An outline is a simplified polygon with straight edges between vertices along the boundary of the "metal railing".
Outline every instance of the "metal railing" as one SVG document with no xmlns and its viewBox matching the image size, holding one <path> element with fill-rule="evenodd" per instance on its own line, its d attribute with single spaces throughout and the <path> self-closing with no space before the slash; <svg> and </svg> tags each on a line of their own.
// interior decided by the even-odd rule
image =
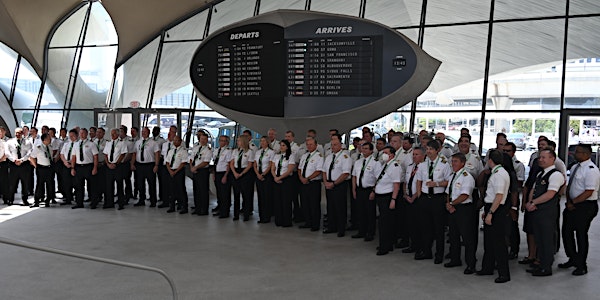
<svg viewBox="0 0 600 300">
<path fill-rule="evenodd" d="M 167 280 L 171 288 L 173 300 L 178 300 L 178 294 L 174 282 L 164 271 L 157 268 L 149 267 L 141 265 L 109 259 L 71 252 L 62 250 L 39 246 L 29 243 L 10 239 L 2 237 L 0 237 L 0 243 L 11 245 L 18 247 L 26 248 L 34 250 L 46 252 L 59 255 L 104 263 L 125 267 L 146 271 L 154 272 L 159 274 Z"/>
</svg>

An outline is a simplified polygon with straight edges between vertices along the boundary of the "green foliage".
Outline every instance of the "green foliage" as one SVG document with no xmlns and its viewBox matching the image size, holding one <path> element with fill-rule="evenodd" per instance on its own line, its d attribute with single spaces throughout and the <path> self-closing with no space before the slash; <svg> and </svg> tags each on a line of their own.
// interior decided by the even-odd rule
<svg viewBox="0 0 600 300">
<path fill-rule="evenodd" d="M 530 119 L 517 119 L 513 121 L 513 132 L 522 132 L 527 134 L 531 134 L 532 132 L 532 120 Z"/>
</svg>

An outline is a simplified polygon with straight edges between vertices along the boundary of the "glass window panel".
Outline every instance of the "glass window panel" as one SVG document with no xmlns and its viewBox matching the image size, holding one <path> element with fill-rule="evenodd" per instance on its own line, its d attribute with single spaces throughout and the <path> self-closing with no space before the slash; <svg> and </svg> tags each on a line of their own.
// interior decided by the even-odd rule
<svg viewBox="0 0 600 300">
<path fill-rule="evenodd" d="M 208 12 L 208 10 L 205 10 L 197 14 L 182 22 L 176 26 L 168 30 L 165 37 L 165 41 L 180 40 L 195 40 L 202 39 L 204 34 Z"/>
<path fill-rule="evenodd" d="M 306 0 L 260 0 L 260 14 L 279 9 L 293 9 L 302 10 L 304 9 Z"/>
<path fill-rule="evenodd" d="M 376 21 L 391 27 L 411 26 L 415 26 L 419 25 L 422 5 L 422 0 L 406 0 L 402 1 L 394 0 L 370 0 L 366 2 L 365 18 Z"/>
<path fill-rule="evenodd" d="M 50 44 L 50 47 L 75 46 L 78 44 L 78 40 L 80 36 L 81 30 L 84 23 L 84 19 L 89 5 L 84 5 L 72 15 L 63 22 L 58 28 L 52 37 Z"/>
<path fill-rule="evenodd" d="M 65 101 L 65 96 L 67 93 L 69 82 L 71 69 L 75 55 L 75 48 L 70 48 L 66 49 L 49 49 L 48 54 L 48 75 L 46 83 L 56 100 L 56 105 L 60 108 L 64 107 Z"/>
<path fill-rule="evenodd" d="M 429 24 L 440 24 L 475 21 L 484 21 L 489 20 L 490 8 L 490 0 L 481 1 L 483 0 L 427 0 L 426 23 Z"/>
<path fill-rule="evenodd" d="M 21 127 L 26 126 L 31 127 L 32 125 L 33 118 L 34 114 L 34 110 L 26 110 L 16 109 L 15 112 L 18 122 L 18 126 Z M 10 118 L 11 119 L 7 118 L 8 120 L 12 119 L 12 115 Z"/>
<path fill-rule="evenodd" d="M 344 14 L 354 16 L 358 16 L 360 8 L 360 0 L 347 0 L 343 2 L 343 5 L 340 5 L 340 0 L 312 0 L 310 8 L 313 11 L 328 12 L 326 13 Z"/>
<path fill-rule="evenodd" d="M 70 112 L 68 122 L 66 128 L 72 128 L 76 126 L 88 128 L 95 125 L 94 114 L 95 113 L 91 110 L 74 110 Z"/>
<path fill-rule="evenodd" d="M 560 108 L 561 74 L 553 66 L 559 64 L 562 59 L 564 20 L 542 20 L 495 24 L 493 34 L 492 48 L 490 62 L 490 73 L 486 109 L 491 110 L 551 110 Z"/>
<path fill-rule="evenodd" d="M 253 16 L 254 9 L 255 5 L 255 1 L 241 0 L 229 0 L 218 4 L 214 6 L 212 16 L 211 15 L 210 33 L 212 33 L 223 27 L 228 25 L 245 19 Z"/>
<path fill-rule="evenodd" d="M 537 139 L 540 134 L 545 135 L 551 140 L 559 144 L 558 135 L 560 113 L 528 113 L 512 112 L 510 113 L 487 113 L 485 121 L 485 130 L 483 142 L 484 154 L 488 150 L 496 147 L 496 133 L 503 132 L 507 134 L 509 141 L 523 133 L 526 136 L 524 150 L 518 150 L 516 154 L 518 160 L 526 164 L 526 174 L 528 171 L 529 158 L 537 146 Z"/>
<path fill-rule="evenodd" d="M 33 72 L 33 69 L 28 62 L 24 59 L 22 59 L 20 64 L 16 87 L 15 93 L 13 101 L 13 108 L 34 108 L 37 101 L 37 98 L 41 84 L 41 81 L 38 76 L 37 73 Z"/>
<path fill-rule="evenodd" d="M 525 18 L 565 15 L 566 7 L 565 1 L 547 0 L 526 1 L 522 0 L 496 0 L 495 3 L 494 20 L 502 19 Z"/>
<path fill-rule="evenodd" d="M 569 20 L 569 39 L 567 49 L 567 56 L 569 59 L 566 65 L 565 98 L 565 108 L 596 108 L 600 107 L 600 86 L 598 83 L 598 75 L 600 71 L 600 46 L 597 41 L 600 40 L 600 33 L 597 29 L 600 25 L 600 18 L 597 17 L 593 18 L 578 18 Z M 561 68 L 557 67 L 559 74 Z"/>
<path fill-rule="evenodd" d="M 110 47 L 87 47 L 83 49 L 77 80 L 75 84 L 75 91 L 71 108 L 76 109 L 84 109 L 106 107 L 106 97 L 112 80 L 113 72 L 113 68 L 117 52 L 117 46 Z"/>
<path fill-rule="evenodd" d="M 13 74 L 15 69 L 16 61 L 18 54 L 10 48 L 4 44 L 0 42 L 0 89 L 5 92 L 7 97 L 9 96 L 12 83 Z"/>
<path fill-rule="evenodd" d="M 197 140 L 196 131 L 202 130 L 209 133 L 209 140 L 214 147 L 218 147 L 218 138 L 219 134 L 225 134 L 229 135 L 229 131 L 225 129 L 228 128 L 228 124 L 232 121 L 218 113 L 213 111 L 196 111 L 194 115 L 194 120 L 192 128 L 192 138 L 191 143 L 195 143 Z M 187 118 L 187 113 L 183 115 Z"/>
<path fill-rule="evenodd" d="M 54 127 L 57 131 L 56 133 L 58 138 L 59 131 L 61 127 L 61 123 L 63 114 L 63 110 L 40 110 L 38 114 L 37 123 L 37 127 L 40 128 L 44 125 L 45 125 L 51 128 Z"/>
<path fill-rule="evenodd" d="M 118 37 L 114 25 L 110 16 L 104 8 L 100 2 L 93 2 L 85 41 L 85 45 L 101 45 L 118 44 Z"/>
<path fill-rule="evenodd" d="M 418 34 L 419 30 L 417 29 L 405 29 L 403 30 L 398 30 L 398 32 L 399 32 L 411 40 L 415 43 L 419 42 L 418 41 Z"/>
<path fill-rule="evenodd" d="M 182 43 L 172 43 L 164 44 L 154 96 L 153 108 L 164 107 L 190 108 L 190 103 L 192 90 L 192 86 L 190 82 L 189 72 L 190 64 L 189 60 L 181 59 L 183 57 L 192 57 L 200 42 L 186 42 Z"/>
<path fill-rule="evenodd" d="M 140 101 L 140 107 L 145 107 L 154 64 L 156 58 L 159 39 L 154 40 L 128 60 L 122 67 L 122 79 L 117 83 L 115 83 L 116 94 L 113 93 L 113 107 L 119 108 L 122 107 L 129 107 L 131 101 Z"/>
<path fill-rule="evenodd" d="M 472 143 L 479 147 L 480 131 L 481 126 L 480 125 L 481 113 L 469 113 L 461 112 L 460 114 L 444 112 L 417 112 L 415 116 L 414 127 L 414 135 L 418 135 L 421 130 L 425 130 L 432 133 L 443 132 L 446 136 L 446 142 L 452 146 L 456 144 L 460 136 L 460 129 L 465 128 L 469 129 Z"/>
<path fill-rule="evenodd" d="M 480 110 L 482 101 L 483 89 L 482 79 L 484 75 L 485 65 L 486 44 L 488 29 L 488 25 L 467 25 L 461 26 L 430 28 L 425 29 L 424 44 L 424 50 L 442 63 L 428 90 L 418 98 L 417 107 L 421 109 L 450 110 L 466 110 L 471 109 Z"/>
<path fill-rule="evenodd" d="M 570 15 L 585 14 L 599 13 L 600 11 L 600 2 L 596 0 L 570 0 L 570 7 L 569 5 L 570 11 Z"/>
</svg>

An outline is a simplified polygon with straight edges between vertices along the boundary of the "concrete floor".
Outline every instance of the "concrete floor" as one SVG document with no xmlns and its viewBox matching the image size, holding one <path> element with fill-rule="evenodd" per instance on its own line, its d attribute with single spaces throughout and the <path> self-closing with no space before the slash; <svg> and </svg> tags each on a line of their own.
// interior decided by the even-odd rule
<svg viewBox="0 0 600 300">
<path fill-rule="evenodd" d="M 272 224 L 257 224 L 257 214 L 248 222 L 204 216 L 167 214 L 164 209 L 129 206 L 121 211 L 111 210 L 72 209 L 62 206 L 34 209 L 0 206 L 0 215 L 12 214 L 11 210 L 30 210 L 26 213 L 0 223 L 0 236 L 54 248 L 154 267 L 164 270 L 174 279 L 181 299 L 353 299 L 497 299 L 506 297 L 545 299 L 597 299 L 599 294 L 600 259 L 599 222 L 595 220 L 590 234 L 591 247 L 588 275 L 576 277 L 554 265 L 554 276 L 536 279 L 525 272 L 525 267 L 517 264 L 516 260 L 510 262 L 512 282 L 495 285 L 493 276 L 462 275 L 463 267 L 447 269 L 430 261 L 414 261 L 411 255 L 396 251 L 381 257 L 375 255 L 377 243 L 338 237 L 296 228 L 278 228 Z M 61 256 L 0 244 L 0 299 L 171 299 L 168 283 L 157 274 Z M 565 262 L 563 249 L 556 256 L 557 262 Z M 478 254 L 479 269 L 483 252 L 481 239 Z M 526 254 L 526 246 L 522 244 L 520 258 Z"/>
</svg>

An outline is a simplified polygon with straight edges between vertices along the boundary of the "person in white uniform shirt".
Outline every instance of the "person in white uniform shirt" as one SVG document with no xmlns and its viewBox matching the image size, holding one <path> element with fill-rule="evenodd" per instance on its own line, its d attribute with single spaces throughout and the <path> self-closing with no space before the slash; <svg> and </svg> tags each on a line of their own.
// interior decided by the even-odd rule
<svg viewBox="0 0 600 300">
<path fill-rule="evenodd" d="M 75 167 L 72 163 L 72 155 L 76 150 L 74 147 L 78 137 L 78 130 L 73 129 L 68 132 L 68 140 L 63 145 L 62 150 L 60 156 L 62 164 L 62 176 L 63 180 L 62 193 L 65 200 L 60 205 L 69 205 L 73 203 L 74 197 L 73 191 L 74 183 L 74 178 L 70 171 Z"/>
<path fill-rule="evenodd" d="M 396 202 L 400 196 L 401 168 L 400 164 L 394 159 L 395 153 L 395 148 L 388 146 L 383 149 L 383 153 L 381 157 L 382 164 L 375 165 L 377 177 L 374 184 L 374 187 L 368 199 L 375 201 L 379 209 L 379 248 L 376 254 L 379 256 L 384 255 L 393 250 L 393 245 L 396 238 L 393 230 L 395 214 L 394 210 L 396 206 Z"/>
<path fill-rule="evenodd" d="M 146 194 L 146 184 L 147 182 L 149 194 L 150 207 L 155 207 L 157 202 L 156 181 L 156 174 L 158 170 L 160 159 L 160 151 L 158 143 L 151 138 L 150 137 L 150 131 L 148 127 L 144 127 L 142 130 L 142 138 L 136 141 L 134 147 L 134 152 L 131 159 L 130 168 L 138 178 L 134 181 L 138 184 L 137 190 L 139 191 L 139 201 L 133 205 L 136 206 L 145 206 Z"/>
<path fill-rule="evenodd" d="M 231 157 L 230 164 L 234 198 L 234 215 L 233 220 L 239 220 L 240 206 L 240 197 L 243 198 L 242 210 L 244 221 L 248 221 L 252 212 L 253 208 L 254 181 L 252 168 L 254 160 L 254 153 L 249 148 L 249 140 L 244 137 L 237 138 L 237 149 L 233 150 Z"/>
<path fill-rule="evenodd" d="M 499 150 L 495 149 L 488 152 L 488 159 L 487 163 L 491 169 L 491 174 L 487 184 L 486 193 L 484 199 L 484 212 L 482 215 L 484 222 L 484 252 L 481 270 L 477 271 L 477 275 L 493 275 L 494 269 L 498 269 L 498 276 L 495 280 L 496 283 L 504 283 L 510 280 L 510 275 L 508 263 L 508 251 L 506 241 L 506 226 L 508 221 L 507 212 L 509 205 L 506 205 L 510 184 L 510 175 L 501 164 L 503 161 L 503 153 Z"/>
<path fill-rule="evenodd" d="M 243 131 L 242 136 L 244 136 L 248 139 L 249 143 L 249 147 L 254 153 L 259 148 L 258 146 L 254 144 L 253 139 L 253 135 L 251 131 L 247 129 Z"/>
<path fill-rule="evenodd" d="M 419 251 L 415 254 L 415 259 L 420 260 L 432 258 L 431 250 L 434 240 L 436 244 L 435 258 L 434 263 L 439 264 L 443 262 L 445 244 L 444 233 L 444 229 L 446 214 L 445 206 L 446 200 L 445 188 L 448 182 L 447 178 L 452 172 L 449 161 L 443 156 L 439 155 L 441 147 L 438 141 L 430 140 L 427 144 L 426 152 L 427 156 L 426 160 L 420 164 L 417 176 L 417 187 L 420 198 L 419 203 L 420 233 L 417 233 L 422 237 L 422 243 L 419 247 Z"/>
<path fill-rule="evenodd" d="M 418 170 L 419 164 L 423 162 L 425 158 L 425 151 L 422 147 L 417 147 L 412 150 L 412 163 L 408 165 L 404 171 L 404 177 L 401 183 L 401 187 L 404 191 L 403 195 L 406 205 L 406 230 L 408 231 L 409 241 L 409 247 L 402 250 L 402 253 L 412 253 L 416 252 L 417 247 L 420 236 L 416 235 L 419 224 L 418 214 L 419 214 L 417 201 L 419 201 L 417 190 L 417 181 L 416 177 Z"/>
<path fill-rule="evenodd" d="M 190 160 L 191 171 L 193 175 L 193 190 L 195 210 L 191 213 L 201 216 L 209 214 L 209 192 L 210 162 L 212 159 L 212 151 L 208 144 L 208 134 L 203 131 L 198 131 L 198 144 L 193 147 Z"/>
<path fill-rule="evenodd" d="M 317 141 L 316 135 L 317 136 L 316 130 L 312 129 L 308 129 L 310 130 L 307 130 L 306 138 L 310 138 L 309 137 Z M 305 142 L 300 145 L 300 153 L 304 154 L 307 150 L 306 142 Z M 317 144 L 317 151 L 319 151 L 323 156 L 324 154 L 324 150 L 322 145 L 318 144 L 318 141 Z"/>
<path fill-rule="evenodd" d="M 376 161 L 373 155 L 373 145 L 370 143 L 366 143 L 360 146 L 362 149 L 362 157 L 354 163 L 352 178 L 352 201 L 356 201 L 357 211 L 357 215 L 358 233 L 352 236 L 352 238 L 362 238 L 366 241 L 372 241 L 374 238 L 376 223 L 376 205 L 375 201 L 368 199 L 371 193 L 378 175 L 376 172 L 377 166 L 381 164 Z M 383 155 L 383 149 L 379 152 Z"/>
<path fill-rule="evenodd" d="M 33 145 L 30 141 L 23 136 L 24 133 L 22 128 L 15 128 L 15 137 L 7 141 L 5 147 L 5 153 L 9 161 L 10 167 L 9 190 L 7 200 L 9 205 L 12 205 L 14 201 L 14 195 L 16 192 L 19 181 L 21 185 L 22 205 L 29 206 L 28 197 L 30 174 L 32 172 L 29 160 Z"/>
<path fill-rule="evenodd" d="M 276 226 L 287 227 L 292 227 L 292 198 L 295 194 L 294 185 L 294 179 L 292 175 L 295 170 L 295 160 L 294 155 L 292 152 L 290 143 L 286 140 L 282 140 L 280 143 L 280 153 L 275 155 L 272 161 L 271 168 L 271 173 L 273 177 L 274 185 L 273 199 L 274 209 L 274 218 Z"/>
<path fill-rule="evenodd" d="M 103 152 L 105 159 L 106 166 L 105 189 L 105 196 L 103 208 L 104 209 L 114 208 L 114 198 L 115 192 L 114 188 L 116 183 L 117 188 L 116 192 L 118 201 L 118 209 L 120 210 L 124 209 L 125 201 L 125 197 L 123 187 L 123 174 L 120 167 L 124 158 L 127 154 L 127 145 L 119 139 L 119 129 L 111 129 L 111 140 L 106 143 Z"/>
<path fill-rule="evenodd" d="M 338 237 L 344 237 L 347 223 L 347 199 L 348 183 L 347 179 L 351 174 L 352 164 L 352 160 L 349 155 L 348 151 L 342 149 L 340 134 L 333 134 L 331 141 L 331 153 L 326 158 L 321 169 L 323 173 L 323 182 L 326 190 L 328 226 L 324 233 L 337 233 Z"/>
<path fill-rule="evenodd" d="M 304 217 L 303 212 L 299 198 L 300 187 L 300 183 L 297 174 L 295 169 L 291 175 L 292 179 L 292 186 L 293 190 L 292 199 L 292 207 L 293 205 L 292 213 L 293 221 L 298 223 L 300 222 L 304 222 Z M 294 164 L 297 168 L 300 158 L 304 154 L 301 150 L 298 144 L 294 141 L 295 135 L 293 131 L 289 130 L 286 131 L 284 139 L 289 142 L 292 153 L 292 157 L 295 159 Z"/>
<path fill-rule="evenodd" d="M 88 138 L 88 132 L 86 128 L 80 128 L 79 135 L 80 139 L 74 144 L 71 159 L 71 165 L 74 166 L 71 170 L 71 175 L 75 177 L 75 196 L 76 204 L 71 208 L 83 208 L 85 184 L 87 183 L 89 187 L 88 191 L 93 195 L 95 192 L 96 185 L 92 182 L 92 176 L 97 174 L 98 168 L 98 149 Z M 89 208 L 95 208 L 94 204 L 98 204 L 95 201 Z"/>
<path fill-rule="evenodd" d="M 446 208 L 449 214 L 450 260 L 444 267 L 454 267 L 462 265 L 461 258 L 461 240 L 465 247 L 465 260 L 467 267 L 463 273 L 472 275 L 475 271 L 476 256 L 475 258 L 476 247 L 474 235 L 478 233 L 472 225 L 473 218 L 472 217 L 474 208 L 471 195 L 475 188 L 475 181 L 472 175 L 466 170 L 466 156 L 461 152 L 451 155 L 451 163 L 453 172 L 452 176 L 448 178 L 449 182 L 446 191 L 448 195 L 448 200 L 446 204 Z"/>
<path fill-rule="evenodd" d="M 579 162 L 571 167 L 569 182 L 566 195 L 567 198 L 566 207 L 563 212 L 563 216 L 562 235 L 565 253 L 569 259 L 567 262 L 558 265 L 558 267 L 563 269 L 573 267 L 577 267 L 571 274 L 578 276 L 586 274 L 588 270 L 587 265 L 587 259 L 589 248 L 588 233 L 591 223 L 598 213 L 598 191 L 600 188 L 600 172 L 595 164 L 591 161 L 592 149 L 590 144 L 581 144 L 576 146 L 575 153 L 575 159 Z"/>
<path fill-rule="evenodd" d="M 258 223 L 269 223 L 273 214 L 273 177 L 271 174 L 271 165 L 275 154 L 273 150 L 270 149 L 267 137 L 263 136 L 260 140 L 260 148 L 255 153 L 255 159 L 254 170 L 256 177 L 256 184 L 258 201 L 259 217 Z"/>
<path fill-rule="evenodd" d="M 276 152 L 274 153 L 279 153 L 280 149 L 279 148 L 279 142 L 276 138 L 277 132 L 274 128 L 270 128 L 267 133 L 268 138 L 270 147 L 272 149 Z"/>
<path fill-rule="evenodd" d="M 31 207 L 38 207 L 41 200 L 46 196 L 45 201 L 45 207 L 50 207 L 50 201 L 55 198 L 55 187 L 52 155 L 52 151 L 50 145 L 52 140 L 49 134 L 46 133 L 41 136 L 41 143 L 33 148 L 31 155 L 29 159 L 36 172 L 37 180 L 34 197 L 34 205 Z"/>
<path fill-rule="evenodd" d="M 95 205 L 90 206 L 96 206 L 102 199 L 106 197 L 105 193 L 106 189 L 105 185 L 106 173 L 106 165 L 105 158 L 103 154 L 104 148 L 107 142 L 105 138 L 105 132 L 104 128 L 96 128 L 96 134 L 94 139 L 91 139 L 91 142 L 97 147 L 98 151 L 98 170 L 97 174 L 93 176 L 92 180 L 96 183 L 95 194 L 90 197 Z"/>
<path fill-rule="evenodd" d="M 214 180 L 217 193 L 217 205 L 215 215 L 218 213 L 219 218 L 228 218 L 229 216 L 231 205 L 231 186 L 230 165 L 232 150 L 228 147 L 229 143 L 229 137 L 222 134 L 219 138 L 219 147 L 213 151 L 214 154 L 213 159 L 215 170 Z"/>
<path fill-rule="evenodd" d="M 0 196 L 3 198 L 4 204 L 8 204 L 7 201 L 9 186 L 8 184 L 9 180 L 9 164 L 7 158 L 7 147 L 5 138 L 6 130 L 4 127 L 0 126 Z"/>
<path fill-rule="evenodd" d="M 185 167 L 188 163 L 189 159 L 186 147 L 182 145 L 182 138 L 176 135 L 173 140 L 173 145 L 169 151 L 165 159 L 166 163 L 166 167 L 169 174 L 169 181 L 168 185 L 169 187 L 168 194 L 172 195 L 169 201 L 169 208 L 166 213 L 171 213 L 176 211 L 176 204 L 180 209 L 180 214 L 184 214 L 188 213 L 188 201 L 185 183 Z"/>
<path fill-rule="evenodd" d="M 166 157 L 169 151 L 174 148 L 173 141 L 176 135 L 176 131 L 170 131 L 164 143 L 162 143 L 160 155 L 159 170 L 159 186 L 160 184 L 159 193 L 159 200 L 163 202 L 157 208 L 164 208 L 169 207 L 170 199 L 173 196 L 166 192 L 170 190 L 169 184 L 170 180 L 170 175 L 166 167 L 167 162 Z"/>
<path fill-rule="evenodd" d="M 305 142 L 306 146 L 306 151 L 301 158 L 298 167 L 298 177 L 301 183 L 300 192 L 301 206 L 303 210 L 305 223 L 299 227 L 302 228 L 309 228 L 313 231 L 318 231 L 320 228 L 321 216 L 321 187 L 322 173 L 321 169 L 323 164 L 323 156 L 320 151 L 319 153 L 317 141 L 312 137 L 307 137 Z"/>
</svg>

